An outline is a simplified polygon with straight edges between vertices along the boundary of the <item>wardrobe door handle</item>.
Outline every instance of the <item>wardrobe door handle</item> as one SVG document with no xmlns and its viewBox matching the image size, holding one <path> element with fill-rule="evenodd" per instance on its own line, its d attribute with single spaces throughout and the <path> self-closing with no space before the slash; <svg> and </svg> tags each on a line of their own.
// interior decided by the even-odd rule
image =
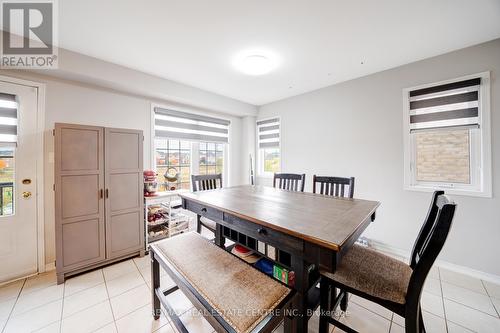
<svg viewBox="0 0 500 333">
<path fill-rule="evenodd" d="M 105 191 L 105 195 L 106 199 L 109 198 L 109 189 L 106 189 Z"/>
<path fill-rule="evenodd" d="M 103 199 L 104 193 L 103 189 L 100 189 L 99 192 L 99 198 L 102 199 Z"/>
</svg>

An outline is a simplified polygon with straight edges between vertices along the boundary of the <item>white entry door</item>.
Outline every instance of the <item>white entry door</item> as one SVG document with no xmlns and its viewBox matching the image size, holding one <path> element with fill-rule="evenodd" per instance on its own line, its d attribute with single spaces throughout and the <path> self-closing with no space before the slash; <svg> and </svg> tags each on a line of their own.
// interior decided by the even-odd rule
<svg viewBox="0 0 500 333">
<path fill-rule="evenodd" d="M 38 146 L 36 133 L 37 115 L 37 88 L 0 81 L 0 283 L 32 274 L 38 272 L 37 255 L 37 196 L 36 187 L 37 151 Z"/>
</svg>

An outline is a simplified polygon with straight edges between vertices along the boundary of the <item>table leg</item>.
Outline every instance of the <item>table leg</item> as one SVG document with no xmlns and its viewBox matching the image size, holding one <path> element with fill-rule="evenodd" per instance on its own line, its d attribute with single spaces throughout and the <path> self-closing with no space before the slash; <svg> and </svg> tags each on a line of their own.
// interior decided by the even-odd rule
<svg viewBox="0 0 500 333">
<path fill-rule="evenodd" d="M 220 247 L 225 249 L 225 237 L 223 236 L 222 225 L 221 226 L 218 222 L 216 225 L 215 240 L 215 244 Z"/>
<path fill-rule="evenodd" d="M 286 333 L 297 332 L 308 332 L 307 296 L 309 280 L 307 265 L 301 257 L 292 256 L 292 260 L 291 267 L 295 273 L 295 284 L 294 288 L 297 292 L 291 308 L 291 317 L 284 321 L 284 330 Z"/>
<path fill-rule="evenodd" d="M 152 283 L 151 287 L 152 299 L 152 312 L 155 320 L 160 319 L 161 309 L 161 305 L 160 300 L 156 294 L 156 289 L 160 287 L 160 270 L 159 263 L 154 256 L 154 251 L 150 250 L 151 262 L 151 275 Z"/>
</svg>

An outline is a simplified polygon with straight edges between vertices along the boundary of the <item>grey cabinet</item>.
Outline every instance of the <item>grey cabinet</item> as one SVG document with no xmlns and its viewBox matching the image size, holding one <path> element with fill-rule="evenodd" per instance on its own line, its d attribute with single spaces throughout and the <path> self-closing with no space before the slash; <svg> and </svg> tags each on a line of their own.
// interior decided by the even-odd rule
<svg viewBox="0 0 500 333">
<path fill-rule="evenodd" d="M 137 254 L 144 255 L 143 190 L 142 176 L 143 162 L 143 131 L 57 123 L 55 127 L 55 197 L 56 265 L 58 282 L 62 283 L 68 276 Z"/>
</svg>

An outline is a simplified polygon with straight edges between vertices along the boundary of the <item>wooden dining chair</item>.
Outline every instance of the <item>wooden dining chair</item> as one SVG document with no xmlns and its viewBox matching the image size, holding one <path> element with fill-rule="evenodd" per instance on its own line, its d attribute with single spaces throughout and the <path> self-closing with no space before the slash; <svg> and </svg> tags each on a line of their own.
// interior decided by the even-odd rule
<svg viewBox="0 0 500 333">
<path fill-rule="evenodd" d="M 222 174 L 215 174 L 211 175 L 192 175 L 191 178 L 192 182 L 193 192 L 209 190 L 217 189 L 218 188 L 222 188 Z M 216 222 L 197 215 L 197 232 L 201 234 L 202 226 L 211 231 L 215 234 L 216 230 Z"/>
<path fill-rule="evenodd" d="M 313 175 L 313 193 L 318 193 L 320 194 L 341 197 L 353 198 L 354 190 L 355 178 L 351 177 L 347 178 L 343 177 L 319 176 Z"/>
<path fill-rule="evenodd" d="M 405 332 L 410 333 L 420 333 L 425 331 L 420 302 L 421 295 L 424 283 L 429 272 L 438 255 L 443 247 L 450 230 L 456 207 L 455 203 L 445 196 L 443 191 L 436 191 L 433 195 L 431 204 L 424 223 L 422 226 L 413 248 L 409 265 L 403 262 L 382 254 L 366 247 L 355 245 L 342 257 L 340 264 L 334 272 L 321 271 L 320 302 L 320 316 L 319 333 L 327 333 L 329 322 L 346 332 L 357 332 L 329 315 L 332 309 L 336 309 L 348 292 L 376 303 L 405 318 Z M 331 288 L 335 288 L 334 298 L 330 298 Z M 347 302 L 345 302 L 341 310 L 346 311 Z M 337 289 L 341 290 L 339 294 L 336 293 Z"/>
<path fill-rule="evenodd" d="M 273 187 L 285 190 L 293 191 L 297 191 L 304 192 L 305 182 L 305 174 L 280 173 L 275 173 L 273 179 Z"/>
</svg>

